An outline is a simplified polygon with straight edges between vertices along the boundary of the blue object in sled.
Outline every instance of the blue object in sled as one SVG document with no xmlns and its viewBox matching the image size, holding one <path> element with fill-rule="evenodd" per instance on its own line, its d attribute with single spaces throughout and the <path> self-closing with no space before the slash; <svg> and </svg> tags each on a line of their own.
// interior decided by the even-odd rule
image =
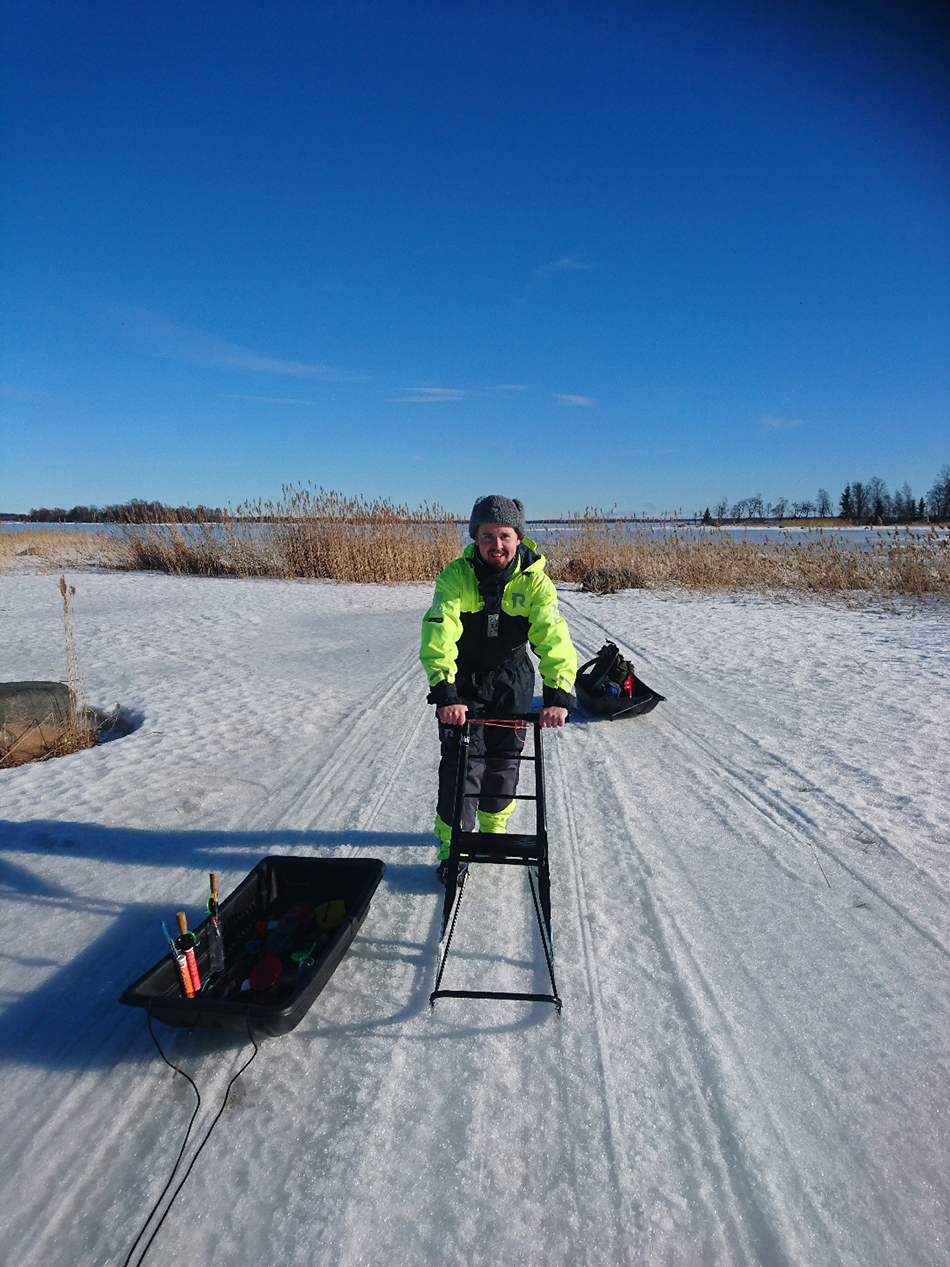
<svg viewBox="0 0 950 1267">
<path fill-rule="evenodd" d="M 579 681 L 575 685 L 575 692 L 579 706 L 588 717 L 598 717 L 612 720 L 646 714 L 652 710 L 666 698 L 637 679 L 631 696 L 615 696 L 597 693 L 586 689 Z"/>
<path fill-rule="evenodd" d="M 169 953 L 122 993 L 121 1004 L 145 1008 L 151 1016 L 166 1024 L 180 1027 L 209 1026 L 253 1032 L 254 1036 L 277 1036 L 293 1031 L 328 982 L 367 915 L 370 903 L 386 869 L 381 860 L 273 856 L 264 858 L 219 905 L 218 915 L 226 952 L 225 970 L 210 977 L 208 938 L 210 919 L 195 928 L 195 951 L 204 988 L 195 998 L 182 997 L 174 960 Z M 302 905 L 315 914 L 310 925 L 279 952 L 284 971 L 280 982 L 270 990 L 239 992 L 255 963 L 267 952 L 266 932 L 263 937 L 257 925 L 284 918 L 289 910 Z M 310 950 L 302 962 L 292 956 Z M 222 997 L 238 989 L 238 997 Z M 323 944 L 313 947 L 317 935 Z"/>
</svg>

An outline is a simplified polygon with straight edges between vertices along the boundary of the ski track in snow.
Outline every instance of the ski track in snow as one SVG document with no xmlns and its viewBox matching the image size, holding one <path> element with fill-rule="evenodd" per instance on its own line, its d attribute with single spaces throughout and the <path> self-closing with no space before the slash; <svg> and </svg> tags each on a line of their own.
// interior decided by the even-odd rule
<svg viewBox="0 0 950 1267">
<path fill-rule="evenodd" d="M 631 821 L 632 805 L 613 796 L 624 777 L 618 762 L 607 759 L 608 777 L 590 780 L 591 761 L 573 766 L 574 778 L 589 779 L 580 796 L 587 807 L 614 798 L 604 824 L 624 822 L 620 837 L 633 847 L 617 857 L 642 887 L 650 931 L 675 983 L 670 996 L 680 998 L 682 1019 L 696 1053 L 697 1091 L 704 1088 L 713 1127 L 704 1153 L 706 1165 L 718 1155 L 733 1189 L 735 1210 L 759 1213 L 759 1224 L 746 1229 L 740 1245 L 711 1246 L 708 1261 L 790 1262 L 851 1261 L 850 1255 L 824 1258 L 822 1247 L 833 1241 L 833 1217 L 816 1203 L 810 1175 L 798 1169 L 786 1143 L 787 1120 L 769 1111 L 770 1076 L 756 1090 L 756 1072 L 744 1055 L 743 1031 L 730 1017 L 743 991 L 754 991 L 753 1008 L 783 1035 L 782 1048 L 796 1048 L 796 1026 L 785 1023 L 767 993 L 747 972 L 730 980 L 727 991 L 703 967 L 704 958 L 711 964 L 736 937 L 725 911 L 691 878 L 691 860 L 659 821 L 645 825 Z M 773 828 L 766 852 L 785 877 L 808 884 L 808 855 L 787 857 L 784 845 L 801 842 L 826 851 L 850 880 L 856 880 L 925 941 L 906 949 L 900 926 L 887 954 L 902 963 L 909 979 L 920 973 L 920 956 L 930 960 L 940 989 L 918 988 L 918 1005 L 925 1016 L 942 1017 L 946 1034 L 946 943 L 839 854 L 827 846 L 826 836 L 813 817 L 781 797 L 761 791 L 754 772 L 759 746 L 738 724 L 729 724 L 729 742 L 711 749 L 696 726 L 682 718 L 714 715 L 720 725 L 728 720 L 720 711 L 722 697 L 702 697 L 679 682 L 672 710 L 663 705 L 652 716 L 664 733 L 653 738 L 667 778 L 689 802 L 691 791 L 701 793 L 680 817 L 695 820 L 712 808 L 730 834 L 755 838 L 758 847 L 764 826 Z M 864 1181 L 868 1221 L 881 1223 L 880 1234 L 890 1248 L 881 1261 L 929 1261 L 925 1247 L 906 1241 L 889 1209 L 890 1184 L 883 1179 L 859 1132 L 847 1140 L 851 1164 Z M 680 901 L 687 891 L 702 919 L 716 929 L 715 953 L 704 956 L 697 922 L 691 924 L 654 898 L 654 860 L 666 870 L 676 858 L 676 893 Z M 928 914 L 945 923 L 946 894 L 926 870 L 909 865 L 910 879 L 926 896 Z M 595 651 L 607 629 L 561 600 L 578 641 Z M 770 1194 L 761 1190 L 773 1157 L 785 1153 L 789 1165 L 782 1170 L 782 1185 Z M 809 1072 L 796 1092 L 794 1103 L 799 1112 L 823 1087 Z M 739 1121 L 750 1112 L 741 1100 L 751 1092 L 751 1104 L 761 1106 L 763 1120 L 739 1130 Z M 750 1135 L 764 1142 L 763 1155 L 745 1159 L 738 1141 Z M 833 1121 L 839 1106 L 822 1091 L 818 1107 Z M 615 640 L 639 664 L 642 657 L 614 631 Z M 803 776 L 786 761 L 783 770 L 801 787 Z M 829 798 L 829 809 L 839 820 L 848 810 Z M 834 892 L 842 877 L 825 859 Z M 731 1204 L 718 1192 L 715 1199 L 720 1212 Z M 943 1222 L 939 1203 L 934 1203 L 935 1228 Z M 649 856 L 636 843 L 642 835 L 650 844 Z M 778 1213 L 777 1225 L 764 1216 L 770 1208 Z M 604 723 L 592 728 L 601 739 Z M 802 1076 L 793 1066 L 785 1075 Z M 848 931 L 861 939 L 863 928 Z M 725 792 L 721 772 L 729 774 Z M 855 900 L 854 910 L 869 905 Z M 654 781 L 644 775 L 647 790 Z"/>
<path fill-rule="evenodd" d="M 636 845 L 637 829 L 622 802 L 612 792 L 612 783 L 594 780 L 589 790 L 601 805 L 602 830 L 613 837 L 616 854 L 615 866 L 629 877 L 625 892 L 640 892 L 639 911 L 644 931 L 650 942 L 650 957 L 661 967 L 664 998 L 654 999 L 654 1018 L 665 1010 L 674 1013 L 664 1024 L 664 1041 L 678 1048 L 678 1078 L 685 1080 L 693 1092 L 692 1103 L 703 1110 L 684 1122 L 684 1148 L 678 1164 L 686 1170 L 701 1158 L 707 1194 L 697 1191 L 696 1200 L 713 1203 L 723 1224 L 723 1243 L 704 1246 L 701 1238 L 696 1245 L 696 1261 L 720 1262 L 738 1253 L 740 1261 L 759 1261 L 780 1264 L 799 1260 L 783 1250 L 780 1237 L 769 1227 L 762 1213 L 762 1193 L 756 1193 L 756 1169 L 735 1146 L 736 1130 L 725 1084 L 729 1071 L 746 1080 L 741 1047 L 730 1032 L 728 1016 L 720 1010 L 714 988 L 692 950 L 689 938 L 672 913 L 652 893 L 651 868 Z M 644 1254 L 635 1261 L 651 1261 L 650 1243 L 640 1247 Z M 772 1144 L 784 1152 L 781 1135 L 773 1131 Z M 655 1210 L 648 1221 L 641 1217 L 637 1222 L 655 1226 L 658 1221 Z M 649 985 L 640 980 L 635 987 L 641 994 Z M 630 1165 L 630 1176 L 637 1175 L 637 1167 Z M 602 987 L 591 990 L 596 999 Z M 740 1230 L 744 1222 L 754 1226 Z"/>
<path fill-rule="evenodd" d="M 88 575 L 78 581 L 77 644 L 92 703 L 118 698 L 140 725 L 131 736 L 57 762 L 0 773 L 0 899 L 8 935 L 0 969 L 5 1207 L 0 1219 L 0 1251 L 25 1267 L 122 1262 L 179 1149 L 195 1095 L 158 1060 L 140 1013 L 115 1004 L 121 989 L 162 953 L 156 922 L 186 903 L 197 918 L 207 869 L 220 869 L 226 893 L 265 852 L 381 856 L 389 868 L 359 937 L 296 1032 L 262 1045 L 147 1258 L 308 1267 L 397 1264 L 772 1267 L 939 1267 L 948 1260 L 948 757 L 946 612 L 892 613 L 631 593 L 603 598 L 562 590 L 561 604 L 583 659 L 611 636 L 667 701 L 647 717 L 618 723 L 575 721 L 545 739 L 556 969 L 564 1007 L 443 1000 L 431 1011 L 441 909 L 431 838 L 438 747 L 416 646 L 428 589 Z M 546 990 L 547 974 L 521 869 L 475 868 L 468 880 L 445 984 Z M 53 578 L 0 578 L 0 635 L 7 678 L 61 676 Z M 168 1055 L 196 1079 L 203 1098 L 189 1157 L 250 1048 L 240 1034 L 155 1028 Z"/>
</svg>

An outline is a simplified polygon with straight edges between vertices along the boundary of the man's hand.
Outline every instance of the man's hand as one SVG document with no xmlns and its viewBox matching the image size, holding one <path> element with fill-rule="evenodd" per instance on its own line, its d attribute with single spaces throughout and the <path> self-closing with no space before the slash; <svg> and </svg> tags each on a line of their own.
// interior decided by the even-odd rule
<svg viewBox="0 0 950 1267">
<path fill-rule="evenodd" d="M 539 714 L 539 723 L 542 728 L 556 728 L 563 727 L 566 723 L 568 719 L 568 710 L 561 707 L 550 706 L 542 708 Z"/>
<path fill-rule="evenodd" d="M 458 703 L 441 707 L 436 710 L 438 719 L 443 724 L 453 726 L 464 726 L 467 720 L 467 714 L 468 710 L 465 704 Z"/>
</svg>

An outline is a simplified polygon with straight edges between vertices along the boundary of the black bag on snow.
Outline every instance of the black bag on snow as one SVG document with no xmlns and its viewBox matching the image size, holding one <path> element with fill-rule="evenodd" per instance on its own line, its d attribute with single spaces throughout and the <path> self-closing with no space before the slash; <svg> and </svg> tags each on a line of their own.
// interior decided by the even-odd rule
<svg viewBox="0 0 950 1267">
<path fill-rule="evenodd" d="M 625 659 L 614 642 L 607 642 L 598 654 L 579 668 L 575 687 L 577 698 L 582 710 L 589 716 L 615 718 L 642 714 L 650 711 L 666 698 L 652 690 L 636 677 L 633 664 Z"/>
</svg>

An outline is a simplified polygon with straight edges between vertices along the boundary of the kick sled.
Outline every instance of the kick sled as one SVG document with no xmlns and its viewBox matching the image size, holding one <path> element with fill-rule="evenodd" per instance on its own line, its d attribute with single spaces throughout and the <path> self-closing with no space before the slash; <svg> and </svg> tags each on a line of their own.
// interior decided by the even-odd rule
<svg viewBox="0 0 950 1267">
<path fill-rule="evenodd" d="M 445 873 L 445 892 L 440 939 L 443 947 L 434 989 L 430 995 L 430 1005 L 443 998 L 495 999 L 551 1003 L 560 1014 L 562 1005 L 554 977 L 550 884 L 546 819 L 542 732 L 538 715 L 529 713 L 499 718 L 470 718 L 462 729 L 459 757 L 456 799 L 448 863 Z M 482 865 L 520 867 L 526 869 L 550 983 L 550 993 L 443 988 L 442 983 L 448 961 L 466 885 L 473 868 Z M 513 799 L 535 802 L 535 832 L 530 834 L 466 832 L 461 829 L 465 798 L 477 798 L 478 793 L 465 793 L 473 727 L 485 725 L 523 726 L 532 730 L 533 740 L 530 752 L 522 752 L 517 759 L 534 765 L 534 794 L 519 792 Z"/>
</svg>

